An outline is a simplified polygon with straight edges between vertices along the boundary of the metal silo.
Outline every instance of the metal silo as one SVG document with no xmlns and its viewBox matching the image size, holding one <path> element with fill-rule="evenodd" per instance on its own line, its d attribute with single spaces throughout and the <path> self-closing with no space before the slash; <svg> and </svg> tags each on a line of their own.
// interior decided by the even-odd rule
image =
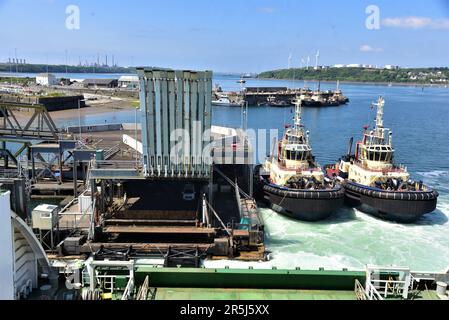
<svg viewBox="0 0 449 320">
<path fill-rule="evenodd" d="M 140 85 L 140 106 L 142 130 L 143 158 L 144 172 L 146 177 L 171 178 L 193 178 L 206 179 L 210 176 L 211 162 L 209 146 L 210 142 L 211 116 L 212 71 L 199 72 L 182 70 L 178 71 L 165 69 L 145 68 L 138 69 Z"/>
</svg>

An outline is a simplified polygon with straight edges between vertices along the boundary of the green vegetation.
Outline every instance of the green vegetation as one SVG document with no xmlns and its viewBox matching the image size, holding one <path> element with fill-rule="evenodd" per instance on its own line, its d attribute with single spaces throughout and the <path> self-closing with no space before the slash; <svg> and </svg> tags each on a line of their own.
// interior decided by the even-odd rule
<svg viewBox="0 0 449 320">
<path fill-rule="evenodd" d="M 47 97 L 61 97 L 65 96 L 65 94 L 57 92 L 52 92 L 48 93 L 44 96 Z"/>
<path fill-rule="evenodd" d="M 301 68 L 303 69 L 284 69 L 264 72 L 259 74 L 259 78 L 272 79 L 287 79 L 310 80 L 335 81 L 370 82 L 416 83 L 425 84 L 449 84 L 449 68 L 426 68 L 404 69 L 391 70 L 383 69 L 355 68 L 327 68 L 318 70 Z"/>
<path fill-rule="evenodd" d="M 0 84 L 10 84 L 27 85 L 34 84 L 35 82 L 35 78 L 23 77 L 25 78 L 13 77 L 0 77 Z"/>
<path fill-rule="evenodd" d="M 54 65 L 32 64 L 21 64 L 17 65 L 17 71 L 21 73 L 46 73 L 47 71 L 50 73 L 65 73 L 66 71 L 69 73 L 131 73 L 135 73 L 135 68 L 115 67 L 97 67 L 91 66 L 87 67 L 83 66 L 76 66 Z M 10 71 L 15 72 L 16 70 L 16 66 L 4 63 L 0 63 L 0 72 L 5 72 L 9 73 Z"/>
</svg>

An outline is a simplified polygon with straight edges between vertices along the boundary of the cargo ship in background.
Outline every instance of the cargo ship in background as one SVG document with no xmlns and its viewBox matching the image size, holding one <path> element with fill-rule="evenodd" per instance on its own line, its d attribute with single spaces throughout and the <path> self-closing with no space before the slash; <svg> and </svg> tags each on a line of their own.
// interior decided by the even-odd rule
<svg viewBox="0 0 449 320">
<path fill-rule="evenodd" d="M 410 223 L 419 219 L 422 215 L 433 212 L 436 208 L 438 192 L 423 184 L 423 181 L 410 181 L 410 174 L 404 166 L 399 166 L 394 163 L 394 150 L 392 142 L 392 131 L 383 127 L 384 99 L 379 96 L 378 102 L 372 105 L 377 107 L 376 127 L 368 132 L 368 126 L 364 127 L 363 141 L 357 142 L 355 155 L 351 155 L 352 151 L 352 139 L 347 155 L 340 159 L 339 164 L 327 166 L 327 176 L 344 178 L 345 198 L 348 205 L 356 207 L 362 211 L 384 219 L 406 223 Z M 388 131 L 388 139 L 386 136 Z"/>
<path fill-rule="evenodd" d="M 309 132 L 304 132 L 304 127 L 301 123 L 301 99 L 296 99 L 294 127 L 287 127 L 284 138 L 279 142 L 277 156 L 272 151 L 272 156 L 268 158 L 264 164 L 256 167 L 256 189 L 261 197 L 268 201 L 273 210 L 295 219 L 310 221 L 319 221 L 327 218 L 344 204 L 344 190 L 337 179 L 325 177 L 323 170 L 315 160 L 309 141 Z"/>
</svg>

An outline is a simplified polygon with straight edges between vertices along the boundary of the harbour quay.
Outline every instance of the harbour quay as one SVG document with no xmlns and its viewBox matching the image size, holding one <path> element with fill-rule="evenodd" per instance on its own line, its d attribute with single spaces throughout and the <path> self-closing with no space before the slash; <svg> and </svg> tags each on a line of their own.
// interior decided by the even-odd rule
<svg viewBox="0 0 449 320">
<path fill-rule="evenodd" d="M 246 87 L 238 92 L 214 92 L 216 96 L 226 96 L 233 102 L 241 102 L 253 106 L 290 107 L 294 105 L 296 99 L 301 99 L 304 107 L 310 106 L 316 107 L 337 106 L 348 103 L 349 100 L 336 85 L 338 89 L 334 90 L 321 91 L 319 85 L 317 90 L 312 90 L 306 87 L 302 88 L 293 89 L 285 87 Z"/>
</svg>

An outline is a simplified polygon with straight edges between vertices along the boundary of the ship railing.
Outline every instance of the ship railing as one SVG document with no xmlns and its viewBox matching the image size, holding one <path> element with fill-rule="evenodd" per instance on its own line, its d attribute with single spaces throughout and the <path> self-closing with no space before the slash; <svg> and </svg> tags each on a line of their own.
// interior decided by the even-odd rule
<svg viewBox="0 0 449 320">
<path fill-rule="evenodd" d="M 408 281 L 394 280 L 385 280 L 371 279 L 372 283 L 368 284 L 374 287 L 378 292 L 382 292 L 381 297 L 382 295 L 385 299 L 389 296 L 402 296 L 404 295 L 404 291 L 408 291 L 409 286 L 410 284 L 406 282 Z"/>
<path fill-rule="evenodd" d="M 128 300 L 133 297 L 132 296 L 134 288 L 134 281 L 132 277 L 130 277 L 128 281 L 127 285 L 123 293 L 121 301 L 122 300 Z"/>
<path fill-rule="evenodd" d="M 384 300 L 384 299 L 381 294 L 380 294 L 376 288 L 372 283 L 368 283 L 365 290 L 365 294 L 369 301 L 370 300 Z"/>
<path fill-rule="evenodd" d="M 96 204 L 87 206 L 84 210 L 80 210 L 70 211 L 74 204 L 80 204 L 79 197 L 73 199 L 63 208 L 62 208 L 58 214 L 60 219 L 59 224 L 60 229 L 71 230 L 75 230 L 84 229 L 79 227 L 80 223 L 85 216 L 92 216 L 95 205 Z M 65 224 L 60 220 L 64 217 L 73 217 L 72 220 L 66 219 Z M 89 190 L 86 189 L 80 196 L 81 197 L 87 195 Z"/>
<path fill-rule="evenodd" d="M 114 146 L 113 146 L 105 151 L 104 154 L 104 159 L 107 160 L 111 158 L 121 150 L 121 144 L 119 143 Z"/>
<path fill-rule="evenodd" d="M 320 165 L 315 166 L 317 167 L 309 168 L 296 168 L 293 166 L 287 166 L 285 160 L 281 160 L 279 164 L 279 167 L 286 170 L 295 170 L 297 174 L 299 174 L 309 172 L 320 172 L 321 170 Z"/>
<path fill-rule="evenodd" d="M 406 168 L 403 166 L 402 165 L 400 166 L 393 167 L 389 169 L 376 169 L 368 168 L 359 163 L 355 162 L 354 163 L 355 165 L 365 170 L 372 172 L 381 172 L 385 174 L 386 174 L 389 172 L 396 172 L 400 173 L 402 172 L 406 172 Z"/>
<path fill-rule="evenodd" d="M 77 143 L 77 147 L 78 149 L 87 150 L 93 150 L 93 148 L 89 146 L 84 142 L 81 140 L 77 140 L 76 145 Z"/>
<path fill-rule="evenodd" d="M 136 161 L 124 160 L 94 160 L 92 163 L 92 168 L 95 169 L 141 169 L 141 167 L 140 163 L 136 163 Z"/>
<path fill-rule="evenodd" d="M 149 277 L 148 274 L 145 278 L 144 282 L 140 288 L 139 289 L 136 298 L 136 300 L 147 300 L 148 293 L 149 289 Z"/>
<path fill-rule="evenodd" d="M 410 290 L 408 291 L 412 291 L 414 288 L 414 286 L 415 282 L 419 282 L 411 273 L 410 276 L 410 284 L 408 289 Z"/>
<path fill-rule="evenodd" d="M 366 295 L 365 290 L 361 284 L 358 279 L 355 279 L 355 284 L 354 291 L 356 295 L 357 300 L 367 300 L 368 298 L 367 293 Z"/>
<path fill-rule="evenodd" d="M 8 169 L 10 168 L 0 168 L 0 178 L 18 178 L 20 175 L 20 169 L 18 168 L 14 168 Z"/>
<path fill-rule="evenodd" d="M 108 292 L 114 293 L 115 287 L 114 285 L 116 281 L 116 278 L 120 278 L 122 277 L 124 276 L 119 275 L 109 274 L 110 275 L 100 274 L 95 269 L 95 275 L 96 283 L 99 287 L 105 291 L 110 291 Z M 88 286 L 90 282 L 90 277 L 86 269 L 85 268 L 81 274 L 82 275 L 82 279 L 81 283 L 85 286 Z M 123 277 L 128 278 L 128 284 L 126 288 L 128 289 L 129 285 L 130 287 L 131 277 L 127 275 Z"/>
</svg>

